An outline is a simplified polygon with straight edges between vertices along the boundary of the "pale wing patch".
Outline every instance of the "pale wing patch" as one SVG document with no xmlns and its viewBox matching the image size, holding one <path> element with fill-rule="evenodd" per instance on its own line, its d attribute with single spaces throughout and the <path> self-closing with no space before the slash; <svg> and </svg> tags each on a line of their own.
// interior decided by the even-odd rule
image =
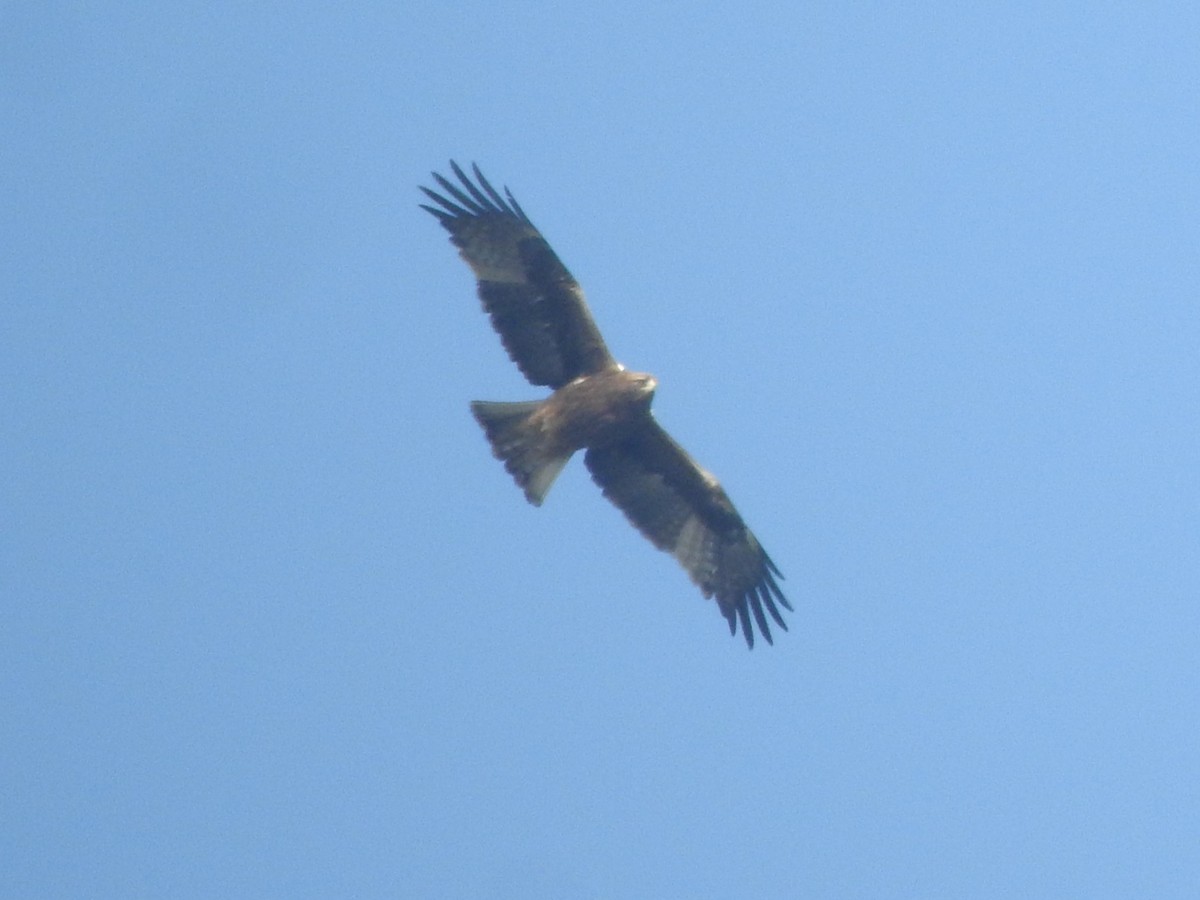
<svg viewBox="0 0 1200 900">
<path fill-rule="evenodd" d="M 490 266 L 483 262 L 477 262 L 467 259 L 469 264 L 478 281 L 513 284 L 526 284 L 526 279 L 522 273 L 517 273 L 500 267 Z"/>
<path fill-rule="evenodd" d="M 478 280 L 515 284 L 527 283 L 526 273 L 518 251 L 517 238 L 530 236 L 530 232 L 518 231 L 512 227 L 496 228 L 487 223 L 473 228 L 464 228 L 460 237 L 460 254 L 470 267 Z"/>
<path fill-rule="evenodd" d="M 685 521 L 678 535 L 672 552 L 674 556 L 704 593 L 706 597 L 711 596 L 717 573 L 716 538 L 714 534 L 697 515 L 690 515 Z"/>
</svg>

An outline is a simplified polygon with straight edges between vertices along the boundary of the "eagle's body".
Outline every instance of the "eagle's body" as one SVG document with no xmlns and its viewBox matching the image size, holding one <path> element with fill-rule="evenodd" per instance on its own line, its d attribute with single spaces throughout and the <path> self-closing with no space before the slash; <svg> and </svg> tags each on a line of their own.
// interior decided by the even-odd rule
<svg viewBox="0 0 1200 900">
<path fill-rule="evenodd" d="M 574 452 L 585 450 L 585 463 L 604 493 L 649 540 L 676 557 L 707 597 L 714 597 L 734 634 L 740 621 L 747 644 L 753 647 L 751 616 L 768 643 L 772 640 L 764 611 L 786 630 L 776 603 L 791 610 L 776 581 L 779 572 L 736 511 L 716 479 L 697 464 L 658 424 L 649 410 L 657 383 L 652 376 L 628 371 L 612 357 L 592 319 L 578 284 L 508 191 L 503 198 L 475 167 L 475 183 L 453 162 L 461 187 L 434 173 L 435 180 L 449 197 L 421 188 L 438 206 L 423 206 L 440 220 L 477 277 L 480 297 L 509 354 L 530 382 L 554 390 L 544 401 L 472 403 L 472 411 L 487 434 L 493 450 L 533 504 L 540 505 L 558 474 Z"/>
<path fill-rule="evenodd" d="M 531 503 L 540 506 L 556 475 L 576 451 L 588 448 L 601 448 L 616 444 L 644 425 L 657 382 L 651 376 L 629 372 L 615 365 L 593 374 L 579 376 L 561 387 L 543 401 L 508 403 L 476 401 L 471 405 L 473 413 L 487 433 L 490 442 Z"/>
</svg>

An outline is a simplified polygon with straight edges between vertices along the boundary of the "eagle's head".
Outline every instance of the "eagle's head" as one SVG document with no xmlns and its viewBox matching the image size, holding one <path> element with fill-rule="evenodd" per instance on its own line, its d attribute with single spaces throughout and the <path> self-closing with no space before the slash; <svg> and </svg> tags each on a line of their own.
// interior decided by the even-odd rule
<svg viewBox="0 0 1200 900">
<path fill-rule="evenodd" d="M 653 376 L 647 373 L 630 373 L 632 384 L 635 384 L 641 393 L 648 397 L 653 395 L 658 385 L 657 379 Z"/>
<path fill-rule="evenodd" d="M 656 378 L 650 374 L 628 371 L 622 367 L 614 373 L 613 401 L 625 410 L 621 415 L 631 414 L 649 409 L 658 383 Z"/>
</svg>

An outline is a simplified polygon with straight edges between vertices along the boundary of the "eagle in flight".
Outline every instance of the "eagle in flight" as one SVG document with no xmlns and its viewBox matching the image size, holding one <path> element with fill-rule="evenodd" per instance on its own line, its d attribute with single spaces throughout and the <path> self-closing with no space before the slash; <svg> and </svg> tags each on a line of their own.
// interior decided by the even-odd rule
<svg viewBox="0 0 1200 900">
<path fill-rule="evenodd" d="M 736 510 L 717 480 L 685 452 L 656 421 L 649 409 L 657 383 L 653 376 L 629 371 L 612 357 L 589 311 L 580 286 L 507 189 L 502 197 L 474 165 L 474 180 L 451 161 L 458 184 L 433 172 L 442 193 L 421 187 L 434 204 L 421 206 L 439 220 L 476 276 L 481 301 L 512 360 L 531 383 L 554 391 L 546 400 L 522 402 L 473 402 L 471 408 L 495 452 L 533 505 L 540 505 L 558 474 L 576 450 L 585 450 L 584 462 L 604 494 L 655 547 L 673 554 L 705 596 L 715 599 L 733 635 L 740 626 L 748 647 L 754 647 L 754 625 L 769 644 L 772 640 L 767 615 L 786 631 L 779 607 L 792 610 L 775 579 L 783 577 Z"/>
</svg>

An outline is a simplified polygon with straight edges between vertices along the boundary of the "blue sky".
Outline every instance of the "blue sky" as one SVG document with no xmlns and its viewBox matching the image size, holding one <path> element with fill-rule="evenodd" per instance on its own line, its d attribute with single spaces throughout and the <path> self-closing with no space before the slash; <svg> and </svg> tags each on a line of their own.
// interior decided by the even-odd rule
<svg viewBox="0 0 1200 900">
<path fill-rule="evenodd" d="M 1200 61 L 1195 4 L 657 4 L 146 4 L 37 3 L 0 9 L 0 199 L 6 236 L 0 249 L 0 528 L 1 894 L 6 896 L 819 897 L 1195 897 L 1200 890 L 1200 453 Z M 639 537 L 573 462 L 540 510 L 525 504 L 467 413 L 468 400 L 539 397 L 507 360 L 476 301 L 470 277 L 416 191 L 453 156 L 509 186 L 579 279 L 616 356 L 658 377 L 657 416 L 722 482 L 787 577 L 791 631 L 749 653 L 673 562 Z"/>
</svg>

